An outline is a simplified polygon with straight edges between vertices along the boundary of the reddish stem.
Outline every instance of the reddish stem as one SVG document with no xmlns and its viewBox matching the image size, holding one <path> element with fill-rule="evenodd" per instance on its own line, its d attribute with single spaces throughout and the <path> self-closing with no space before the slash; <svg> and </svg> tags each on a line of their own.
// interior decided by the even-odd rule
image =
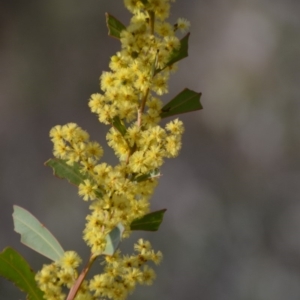
<svg viewBox="0 0 300 300">
<path fill-rule="evenodd" d="M 96 258 L 96 256 L 94 256 L 91 254 L 90 258 L 86 266 L 82 271 L 80 275 L 78 277 L 74 284 L 70 290 L 68 296 L 66 300 L 74 300 L 79 289 L 87 274 Z"/>
</svg>

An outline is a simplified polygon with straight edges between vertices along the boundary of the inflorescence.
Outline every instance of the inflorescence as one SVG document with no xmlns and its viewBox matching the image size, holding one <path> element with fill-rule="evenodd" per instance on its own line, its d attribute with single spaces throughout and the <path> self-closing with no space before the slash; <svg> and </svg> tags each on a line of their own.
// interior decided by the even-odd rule
<svg viewBox="0 0 300 300">
<path fill-rule="evenodd" d="M 106 235 L 121 222 L 125 229 L 123 237 L 129 237 L 131 222 L 149 212 L 149 200 L 157 184 L 158 176 L 150 176 L 158 171 L 166 158 L 177 157 L 181 147 L 181 137 L 184 130 L 183 123 L 177 119 L 170 122 L 163 128 L 159 125 L 161 109 L 163 104 L 159 97 L 168 92 L 168 82 L 170 73 L 176 71 L 176 65 L 166 66 L 171 53 L 180 47 L 180 39 L 175 35 L 178 29 L 183 32 L 189 28 L 189 21 L 180 18 L 174 26 L 166 22 L 170 8 L 170 0 L 125 0 L 125 5 L 133 15 L 128 27 L 120 33 L 121 50 L 111 57 L 109 65 L 110 71 L 101 73 L 100 82 L 102 93 L 92 94 L 88 103 L 91 111 L 97 115 L 100 122 L 111 126 L 106 137 L 108 144 L 114 151 L 120 162 L 115 167 L 99 161 L 103 155 L 103 148 L 96 142 L 90 141 L 89 134 L 73 122 L 62 126 L 58 125 L 51 129 L 50 136 L 54 146 L 54 157 L 65 160 L 71 167 L 76 163 L 86 179 L 79 185 L 79 195 L 86 201 L 91 201 L 90 213 L 86 218 L 86 224 L 83 234 L 83 239 L 90 248 L 93 256 L 101 255 L 106 246 Z M 118 249 L 113 256 L 105 256 L 103 263 L 103 273 L 95 276 L 89 280 L 84 280 L 75 299 L 80 300 L 100 299 L 107 298 L 117 300 L 125 299 L 134 289 L 137 284 L 151 285 L 155 277 L 155 271 L 146 263 L 151 261 L 158 265 L 162 258 L 162 253 L 153 251 L 150 242 L 140 239 L 134 246 L 135 254 L 123 256 Z M 67 251 L 60 261 L 45 266 L 36 274 L 36 279 L 47 300 L 66 299 L 65 288 L 71 288 L 78 277 L 78 269 L 82 259 L 73 251 Z M 116 125 L 116 120 L 120 122 L 122 130 Z"/>
</svg>

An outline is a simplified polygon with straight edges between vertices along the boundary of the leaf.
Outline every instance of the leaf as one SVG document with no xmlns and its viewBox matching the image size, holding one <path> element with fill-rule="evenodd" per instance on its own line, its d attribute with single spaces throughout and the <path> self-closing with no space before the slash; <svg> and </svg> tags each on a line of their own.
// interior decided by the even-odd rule
<svg viewBox="0 0 300 300">
<path fill-rule="evenodd" d="M 146 174 L 144 174 L 134 178 L 133 181 L 136 182 L 140 182 L 145 181 L 149 179 L 159 177 L 160 175 L 160 171 L 157 169 L 154 170 Z"/>
<path fill-rule="evenodd" d="M 120 222 L 106 237 L 106 243 L 107 241 L 106 247 L 103 253 L 101 254 L 108 255 L 113 255 L 117 249 L 119 245 L 122 238 L 122 235 L 124 231 L 124 227 Z"/>
<path fill-rule="evenodd" d="M 80 166 L 79 164 L 75 162 L 72 166 L 68 165 L 65 160 L 54 158 L 45 162 L 45 166 L 50 166 L 53 170 L 54 175 L 62 179 L 67 179 L 70 183 L 75 185 L 78 186 L 82 183 L 83 183 L 85 179 L 89 179 L 93 182 L 93 179 L 88 177 L 88 176 L 81 173 L 80 170 Z M 97 188 L 95 192 L 97 197 L 98 198 L 102 198 L 103 194 L 100 188 Z"/>
<path fill-rule="evenodd" d="M 191 33 L 187 33 L 180 41 L 180 45 L 179 49 L 174 50 L 171 54 L 170 58 L 166 66 L 169 66 L 182 59 L 188 56 L 188 42 L 190 34 Z"/>
<path fill-rule="evenodd" d="M 172 65 L 178 61 L 188 56 L 188 42 L 190 34 L 191 33 L 187 33 L 180 41 L 180 47 L 177 49 L 173 50 L 173 51 L 170 56 L 169 60 L 165 66 L 161 69 L 157 69 L 155 73 L 156 74 L 160 72 L 167 67 Z"/>
<path fill-rule="evenodd" d="M 122 30 L 126 30 L 126 28 L 121 22 L 111 15 L 107 13 L 105 14 L 106 18 L 106 22 L 109 32 L 108 30 L 108 35 L 114 37 L 118 39 L 120 39 L 120 34 Z"/>
<path fill-rule="evenodd" d="M 136 219 L 131 223 L 130 228 L 132 230 L 154 231 L 157 231 L 163 219 L 164 213 L 166 212 L 166 208 L 161 210 L 149 213 L 142 217 L 143 218 Z"/>
<path fill-rule="evenodd" d="M 84 180 L 88 178 L 80 172 L 80 168 L 78 163 L 74 162 L 73 166 L 68 165 L 65 160 L 54 158 L 45 162 L 45 165 L 51 167 L 53 170 L 54 175 L 62 179 L 66 179 L 71 183 L 77 186 L 84 181 Z"/>
<path fill-rule="evenodd" d="M 112 126 L 118 130 L 121 134 L 122 136 L 126 136 L 125 135 L 127 131 L 126 127 L 124 126 L 122 122 L 118 116 L 114 117 L 112 122 Z"/>
<path fill-rule="evenodd" d="M 162 108 L 161 115 L 160 113 L 161 118 L 165 118 L 173 115 L 185 113 L 193 111 L 200 110 L 203 108 L 200 102 L 201 93 L 198 93 L 186 88 Z"/>
<path fill-rule="evenodd" d="M 11 281 L 21 290 L 27 294 L 27 300 L 43 300 L 43 292 L 39 289 L 35 280 L 35 273 L 31 269 L 29 265 L 25 259 L 16 251 L 12 248 L 8 247 L 0 253 L 0 275 Z"/>
<path fill-rule="evenodd" d="M 14 220 L 14 229 L 17 233 L 21 234 L 21 241 L 22 243 L 35 251 L 52 260 L 55 261 L 59 260 L 64 254 L 64 250 L 56 239 L 45 226 L 41 223 L 30 213 L 26 210 L 21 207 L 14 205 L 13 222 Z"/>
</svg>

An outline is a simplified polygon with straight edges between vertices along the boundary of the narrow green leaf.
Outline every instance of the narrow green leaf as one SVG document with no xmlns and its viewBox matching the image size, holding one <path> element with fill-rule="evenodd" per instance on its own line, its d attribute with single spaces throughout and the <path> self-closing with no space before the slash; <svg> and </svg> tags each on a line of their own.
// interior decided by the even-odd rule
<svg viewBox="0 0 300 300">
<path fill-rule="evenodd" d="M 29 265 L 25 259 L 16 251 L 12 248 L 9 247 L 5 249 L 0 254 L 0 275 L 13 282 L 19 289 L 27 294 L 27 298 L 25 299 L 32 300 L 43 300 L 43 293 L 38 287 L 34 278 L 35 274 L 31 269 Z"/>
<path fill-rule="evenodd" d="M 164 213 L 166 212 L 166 208 L 161 210 L 149 213 L 142 217 L 143 218 L 136 219 L 131 223 L 130 228 L 132 230 L 154 231 L 157 231 L 163 219 Z"/>
<path fill-rule="evenodd" d="M 77 186 L 84 181 L 84 180 L 88 178 L 80 172 L 79 164 L 75 162 L 73 166 L 68 165 L 65 160 L 54 158 L 45 162 L 45 165 L 51 167 L 53 170 L 54 175 L 60 178 L 65 179 L 66 179 L 71 183 Z"/>
<path fill-rule="evenodd" d="M 35 251 L 52 260 L 55 261 L 59 260 L 64 254 L 64 250 L 56 239 L 45 226 L 41 223 L 30 213 L 26 210 L 21 207 L 14 205 L 13 219 L 14 223 L 14 229 L 17 233 L 21 234 L 21 241 L 22 243 Z"/>
<path fill-rule="evenodd" d="M 187 33 L 180 41 L 180 47 L 172 52 L 170 56 L 169 60 L 165 66 L 161 69 L 157 69 L 155 73 L 156 74 L 158 73 L 167 67 L 188 56 L 188 42 L 190 34 L 191 33 Z"/>
<path fill-rule="evenodd" d="M 152 178 L 159 177 L 160 175 L 160 171 L 157 169 L 154 170 L 146 174 L 144 174 L 134 178 L 133 179 L 132 181 L 136 182 L 140 182 L 145 181 Z"/>
<path fill-rule="evenodd" d="M 166 66 L 169 66 L 182 59 L 188 56 L 188 42 L 190 34 L 191 33 L 187 33 L 180 41 L 180 45 L 179 49 L 173 51 L 168 62 Z"/>
<path fill-rule="evenodd" d="M 119 131 L 122 135 L 122 136 L 126 136 L 125 135 L 127 131 L 126 127 L 124 125 L 118 116 L 117 116 L 115 117 L 114 117 L 112 122 L 112 126 Z"/>
<path fill-rule="evenodd" d="M 161 118 L 164 118 L 175 115 L 189 112 L 193 111 L 200 110 L 203 108 L 200 102 L 201 93 L 198 93 L 186 88 L 162 108 L 161 114 Z"/>
<path fill-rule="evenodd" d="M 94 181 L 86 175 L 82 174 L 80 171 L 80 166 L 79 164 L 75 162 L 72 166 L 68 165 L 65 160 L 54 158 L 45 162 L 45 165 L 51 167 L 53 170 L 54 175 L 62 179 L 67 179 L 70 183 L 75 185 L 78 186 L 82 183 L 83 183 L 85 179 L 91 179 L 89 180 Z M 95 191 L 97 198 L 101 198 L 103 194 L 100 188 L 99 188 Z"/>
<path fill-rule="evenodd" d="M 101 254 L 108 255 L 113 255 L 117 249 L 119 245 L 122 238 L 122 235 L 124 231 L 124 227 L 120 222 L 106 237 L 106 243 L 107 241 L 106 247 L 103 253 Z"/>
<path fill-rule="evenodd" d="M 108 30 L 108 35 L 109 35 L 118 39 L 120 39 L 120 34 L 122 30 L 126 30 L 126 28 L 121 22 L 111 15 L 107 13 L 106 14 L 106 22 L 109 32 Z"/>
</svg>

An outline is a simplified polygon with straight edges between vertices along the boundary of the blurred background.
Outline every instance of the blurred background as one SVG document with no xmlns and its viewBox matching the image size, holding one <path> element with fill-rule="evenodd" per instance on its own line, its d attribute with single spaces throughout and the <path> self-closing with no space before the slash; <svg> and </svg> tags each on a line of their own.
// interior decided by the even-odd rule
<svg viewBox="0 0 300 300">
<path fill-rule="evenodd" d="M 178 17 L 188 18 L 192 23 L 188 58 L 180 62 L 178 72 L 172 77 L 166 102 L 186 87 L 203 93 L 201 101 L 205 110 L 181 116 L 186 128 L 181 154 L 177 159 L 167 161 L 162 170 L 163 176 L 152 201 L 152 210 L 168 208 L 164 221 L 158 233 L 137 232 L 121 246 L 130 250 L 134 241 L 141 237 L 149 239 L 156 250 L 161 250 L 164 255 L 163 263 L 156 268 L 158 278 L 152 287 L 139 287 L 129 299 L 151 300 L 155 299 L 176 300 L 186 299 L 215 300 L 300 300 L 300 125 L 300 17 L 300 2 L 295 0 L 263 0 L 257 1 L 235 0 L 187 1 L 177 0 L 172 9 L 171 22 L 175 23 Z M 52 176 L 52 170 L 42 165 L 52 154 L 52 145 L 49 139 L 49 131 L 54 125 L 75 122 L 90 133 L 91 139 L 99 141 L 105 148 L 105 161 L 115 164 L 112 151 L 106 147 L 105 136 L 108 128 L 98 123 L 96 115 L 92 114 L 86 104 L 91 93 L 99 92 L 99 76 L 103 70 L 108 70 L 109 57 L 119 50 L 119 42 L 107 36 L 104 13 L 109 12 L 127 25 L 130 16 L 120 1 L 88 0 L 17 1 L 0 0 L 0 188 L 0 251 L 7 246 L 13 246 L 29 261 L 33 269 L 38 270 L 49 261 L 20 243 L 20 236 L 13 231 L 12 206 L 16 204 L 28 209 L 56 236 L 66 250 L 77 250 L 83 258 L 88 258 L 88 250 L 81 238 L 88 206 L 77 195 L 77 189 L 66 182 Z M 11 283 L 0 277 L 0 299 L 26 299 Z"/>
</svg>

